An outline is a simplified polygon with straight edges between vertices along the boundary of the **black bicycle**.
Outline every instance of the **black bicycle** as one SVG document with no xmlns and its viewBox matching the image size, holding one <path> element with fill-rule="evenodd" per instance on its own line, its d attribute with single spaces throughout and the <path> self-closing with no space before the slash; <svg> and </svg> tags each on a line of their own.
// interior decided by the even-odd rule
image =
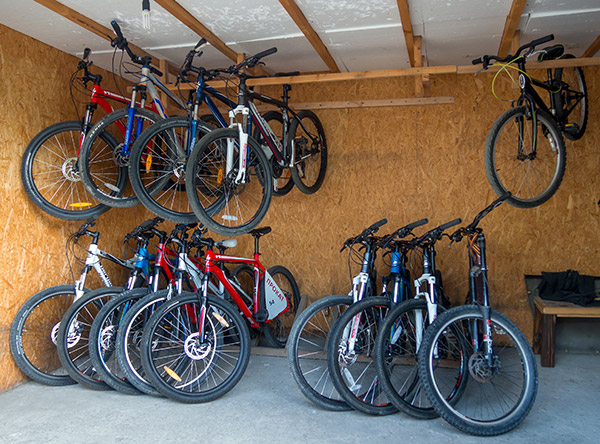
<svg viewBox="0 0 600 444">
<path fill-rule="evenodd" d="M 586 85 L 582 69 L 578 67 L 547 69 L 547 81 L 540 81 L 530 76 L 526 71 L 526 59 L 538 53 L 538 61 L 574 58 L 571 54 L 564 54 L 564 47 L 560 44 L 537 50 L 537 46 L 555 39 L 553 35 L 548 35 L 520 47 L 515 54 L 504 57 L 486 55 L 473 61 L 473 64 L 483 64 L 483 70 L 499 64 L 504 69 L 516 69 L 519 75 L 520 97 L 513 103 L 514 107 L 507 111 L 495 122 L 487 137 L 485 151 L 485 161 L 486 173 L 494 191 L 500 196 L 511 193 L 506 202 L 518 208 L 532 208 L 545 202 L 555 193 L 563 179 L 566 163 L 566 150 L 562 134 L 572 141 L 582 137 L 587 126 L 588 109 Z M 540 88 L 548 92 L 550 107 L 542 98 L 535 88 Z"/>
<path fill-rule="evenodd" d="M 486 255 L 486 243 L 483 231 L 478 225 L 482 218 L 511 196 L 505 195 L 496 200 L 478 214 L 470 224 L 455 231 L 450 237 L 452 241 L 459 241 L 466 236 L 469 256 L 469 294 L 466 305 L 452 308 L 440 314 L 426 330 L 418 354 L 419 378 L 429 401 L 437 413 L 458 429 L 475 435 L 490 436 L 507 432 L 520 424 L 532 408 L 537 393 L 538 381 L 537 367 L 532 350 L 524 335 L 511 320 L 491 308 L 489 294 Z"/>
</svg>

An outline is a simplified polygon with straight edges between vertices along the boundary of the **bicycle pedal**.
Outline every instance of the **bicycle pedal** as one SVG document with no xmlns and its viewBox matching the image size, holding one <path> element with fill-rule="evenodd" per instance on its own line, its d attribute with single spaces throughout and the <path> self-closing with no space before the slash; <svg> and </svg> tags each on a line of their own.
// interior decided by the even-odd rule
<svg viewBox="0 0 600 444">
<path fill-rule="evenodd" d="M 568 133 L 569 134 L 576 134 L 579 132 L 580 128 L 578 124 L 574 123 L 568 123 L 564 125 L 564 132 Z"/>
</svg>

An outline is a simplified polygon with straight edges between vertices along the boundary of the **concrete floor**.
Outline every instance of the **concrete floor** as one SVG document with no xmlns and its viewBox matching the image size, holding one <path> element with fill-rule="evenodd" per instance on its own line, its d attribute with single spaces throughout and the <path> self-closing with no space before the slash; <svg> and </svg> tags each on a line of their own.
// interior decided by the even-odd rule
<svg viewBox="0 0 600 444">
<path fill-rule="evenodd" d="M 186 405 L 159 398 L 144 396 L 128 396 L 112 391 L 91 391 L 79 386 L 51 387 L 27 383 L 0 394 L 0 443 L 158 443 L 165 444 L 185 442 L 226 444 L 231 443 L 370 443 L 481 443 L 484 439 L 462 434 L 441 420 L 417 421 L 398 414 L 385 417 L 371 417 L 355 412 L 329 412 L 313 406 L 298 390 L 289 372 L 287 360 L 281 357 L 252 355 L 246 374 L 235 388 L 223 397 L 208 404 Z M 556 368 L 539 368 L 540 382 L 536 405 L 520 427 L 502 436 L 485 439 L 490 443 L 530 444 L 535 443 L 598 443 L 600 434 L 600 355 L 556 353 Z"/>
</svg>

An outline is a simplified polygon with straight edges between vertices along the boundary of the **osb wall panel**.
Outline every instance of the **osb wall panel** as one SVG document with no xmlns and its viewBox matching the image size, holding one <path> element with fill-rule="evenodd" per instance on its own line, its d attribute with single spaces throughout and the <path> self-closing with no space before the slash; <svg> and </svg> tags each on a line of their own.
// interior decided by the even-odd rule
<svg viewBox="0 0 600 444">
<path fill-rule="evenodd" d="M 459 217 L 468 222 L 495 197 L 485 177 L 483 154 L 485 139 L 492 124 L 510 105 L 496 100 L 491 93 L 492 74 L 431 76 L 431 91 L 434 96 L 455 96 L 454 105 L 360 109 L 322 110 L 317 112 L 324 125 L 329 148 L 328 171 L 321 191 L 307 196 L 295 189 L 287 196 L 274 198 L 263 225 L 270 225 L 274 231 L 260 240 L 264 265 L 284 264 L 293 272 L 303 293 L 312 301 L 329 294 L 348 293 L 351 283 L 346 254 L 338 252 L 345 239 L 360 232 L 366 226 L 384 217 L 390 221 L 379 232 L 386 233 L 415 220 L 428 216 L 431 227 Z M 58 121 L 76 118 L 68 96 L 68 80 L 76 59 L 0 26 L 0 53 L 1 59 L 0 112 L 8 117 L 0 128 L 0 164 L 7 178 L 0 186 L 0 222 L 5 228 L 0 237 L 4 250 L 0 258 L 0 364 L 4 370 L 0 375 L 0 390 L 23 379 L 10 358 L 7 341 L 9 324 L 22 303 L 33 294 L 49 286 L 72 282 L 64 254 L 65 240 L 80 223 L 59 221 L 44 214 L 28 201 L 20 181 L 20 157 L 30 139 L 42 128 Z M 576 142 L 567 141 L 567 171 L 561 188 L 549 202 L 535 209 L 521 210 L 503 204 L 482 222 L 488 241 L 491 292 L 494 307 L 510 317 L 531 337 L 532 318 L 527 302 L 522 275 L 572 268 L 587 274 L 600 274 L 599 222 L 600 210 L 596 204 L 600 197 L 598 173 L 600 161 L 597 151 L 600 139 L 598 102 L 600 87 L 600 68 L 585 68 L 591 105 L 588 130 L 584 138 Z M 399 78 L 293 86 L 292 100 L 300 102 L 414 97 L 414 78 Z M 438 247 L 438 264 L 443 273 L 446 293 L 454 303 L 463 303 L 467 290 L 467 256 L 464 242 L 448 248 L 444 239 Z M 151 215 L 137 208 L 128 210 L 110 210 L 97 224 L 103 235 L 102 248 L 119 254 L 122 235 L 129 229 Z M 518 91 L 505 80 L 497 86 L 501 97 L 512 97 Z M 253 246 L 249 236 L 242 236 L 236 254 L 250 254 Z M 34 86 L 22 80 L 31 73 L 40 73 Z M 261 91 L 279 97 L 280 87 L 263 87 Z"/>
<path fill-rule="evenodd" d="M 22 186 L 20 174 L 21 157 L 29 141 L 42 129 L 57 122 L 76 119 L 85 109 L 81 105 L 76 113 L 69 94 L 69 77 L 76 68 L 77 59 L 21 34 L 0 25 L 0 115 L 4 116 L 0 130 L 0 166 L 3 176 L 0 186 L 0 227 L 0 243 L 2 250 L 0 257 L 0 369 L 0 391 L 24 379 L 23 375 L 14 364 L 9 350 L 8 339 L 11 322 L 23 302 L 39 291 L 51 286 L 72 283 L 73 279 L 66 260 L 65 249 L 67 237 L 78 229 L 80 222 L 69 222 L 55 219 L 40 210 L 30 202 Z M 118 212 L 111 210 L 99 219 L 97 227 L 102 233 L 99 247 L 120 257 L 122 236 L 130 229 L 151 215 L 137 208 Z M 108 89 L 115 89 L 110 73 L 92 67 L 93 72 L 102 72 L 104 79 L 103 86 Z M 106 267 L 115 284 L 121 283 L 124 277 L 115 267 Z M 82 267 L 79 263 L 73 263 L 73 271 L 77 277 Z M 91 289 L 100 284 L 90 279 Z M 120 88 L 125 91 L 126 83 L 121 83 Z"/>
</svg>

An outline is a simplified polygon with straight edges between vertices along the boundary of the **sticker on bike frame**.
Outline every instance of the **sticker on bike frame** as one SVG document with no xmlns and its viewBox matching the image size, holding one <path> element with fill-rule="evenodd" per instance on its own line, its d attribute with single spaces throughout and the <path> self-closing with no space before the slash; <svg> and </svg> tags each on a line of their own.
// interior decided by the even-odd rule
<svg viewBox="0 0 600 444">
<path fill-rule="evenodd" d="M 272 277 L 268 272 L 265 272 L 265 277 L 264 281 L 265 287 L 265 302 L 268 314 L 267 320 L 272 320 L 288 308 L 288 302 L 282 290 L 278 286 Z"/>
</svg>

